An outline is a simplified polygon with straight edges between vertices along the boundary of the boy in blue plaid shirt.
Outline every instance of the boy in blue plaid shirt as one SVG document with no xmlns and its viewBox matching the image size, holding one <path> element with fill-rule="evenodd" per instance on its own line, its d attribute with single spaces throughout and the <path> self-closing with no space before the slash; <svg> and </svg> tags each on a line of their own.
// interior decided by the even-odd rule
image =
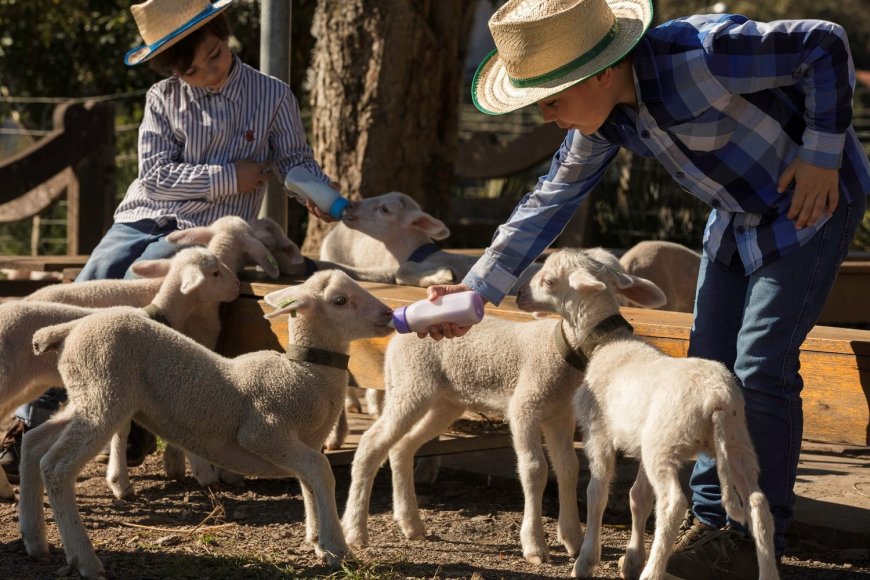
<svg viewBox="0 0 870 580">
<path fill-rule="evenodd" d="M 855 74 L 844 29 L 830 22 L 803 20 L 759 23 L 737 15 L 699 15 L 677 19 L 649 29 L 653 9 L 647 0 L 561 0 L 550 2 L 511 0 L 493 15 L 490 25 L 497 49 L 479 66 L 472 91 L 475 105 L 486 114 L 502 114 L 536 102 L 545 119 L 569 131 L 549 170 L 499 229 L 487 251 L 460 285 L 433 287 L 429 296 L 473 288 L 491 302 L 499 303 L 523 271 L 555 239 L 621 147 L 659 160 L 683 188 L 713 207 L 705 231 L 689 355 L 721 361 L 739 377 L 746 402 L 748 422 L 761 467 L 760 485 L 768 499 L 776 522 L 775 549 L 780 557 L 785 547 L 784 533 L 793 513 L 795 481 L 802 434 L 801 381 L 798 349 L 817 319 L 863 215 L 870 186 L 870 164 L 850 123 Z M 667 571 L 681 578 L 746 578 L 759 576 L 753 543 L 726 522 L 714 460 L 700 455 L 691 476 L 692 504 Z M 447 325 L 429 330 L 434 338 L 461 336 L 468 329 Z"/>
</svg>

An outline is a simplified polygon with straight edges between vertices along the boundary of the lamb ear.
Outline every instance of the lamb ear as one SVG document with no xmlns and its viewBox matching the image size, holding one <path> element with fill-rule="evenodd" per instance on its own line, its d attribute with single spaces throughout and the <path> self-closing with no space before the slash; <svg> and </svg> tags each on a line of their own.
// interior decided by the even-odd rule
<svg viewBox="0 0 870 580">
<path fill-rule="evenodd" d="M 435 240 L 441 240 L 446 238 L 450 235 L 450 231 L 444 223 L 433 216 L 421 210 L 414 210 L 409 212 L 405 219 L 405 225 L 423 232 L 431 238 Z"/>
<path fill-rule="evenodd" d="M 208 245 L 215 233 L 210 227 L 195 227 L 187 229 L 174 231 L 165 237 L 167 241 L 178 244 L 185 244 Z"/>
<path fill-rule="evenodd" d="M 666 304 L 667 298 L 663 291 L 655 284 L 647 279 L 627 274 L 617 273 L 617 284 L 620 294 L 635 303 L 647 308 L 658 308 Z"/>
<path fill-rule="evenodd" d="M 605 284 L 585 270 L 580 269 L 574 271 L 570 274 L 568 279 L 570 287 L 577 292 L 584 291 L 603 291 L 607 288 Z"/>
<path fill-rule="evenodd" d="M 143 260 L 133 263 L 130 268 L 132 272 L 138 276 L 146 278 L 157 278 L 166 276 L 169 271 L 171 263 L 171 259 L 158 259 L 154 260 Z"/>
<path fill-rule="evenodd" d="M 310 309 L 313 303 L 313 299 L 304 292 L 294 287 L 274 291 L 264 296 L 264 301 L 275 310 L 268 313 L 264 314 L 264 318 L 269 319 L 285 314 L 289 313 L 291 317 L 295 317 L 297 312 L 304 312 Z"/>
<path fill-rule="evenodd" d="M 293 265 L 302 263 L 304 260 L 301 252 L 298 246 L 290 240 L 286 240 L 289 243 L 283 244 L 278 249 L 277 253 L 285 258 L 286 263 Z"/>
<path fill-rule="evenodd" d="M 262 242 L 252 237 L 246 237 L 244 244 L 245 252 L 249 259 L 263 269 L 268 276 L 274 279 L 278 277 L 280 273 L 278 268 L 278 264 L 276 260 Z"/>
<path fill-rule="evenodd" d="M 182 281 L 181 282 L 180 290 L 182 294 L 187 295 L 194 291 L 205 283 L 205 277 L 202 271 L 198 267 L 191 265 L 183 267 L 181 274 Z"/>
</svg>

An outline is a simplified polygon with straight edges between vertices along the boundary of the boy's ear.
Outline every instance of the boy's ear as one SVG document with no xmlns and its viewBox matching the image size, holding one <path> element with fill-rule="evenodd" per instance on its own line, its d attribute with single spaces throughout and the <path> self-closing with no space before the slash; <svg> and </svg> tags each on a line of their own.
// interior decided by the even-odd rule
<svg viewBox="0 0 870 580">
<path fill-rule="evenodd" d="M 264 318 L 269 319 L 285 314 L 289 313 L 291 317 L 295 317 L 297 313 L 305 314 L 313 308 L 314 300 L 310 295 L 294 287 L 274 291 L 264 296 L 264 301 L 275 310 L 268 313 L 264 314 Z"/>
<path fill-rule="evenodd" d="M 148 260 L 141 260 L 131 265 L 131 271 L 138 276 L 146 278 L 155 278 L 164 277 L 168 274 L 171 264 L 171 259 L 165 258 L 164 259 Z"/>
<path fill-rule="evenodd" d="M 214 235 L 214 231 L 207 227 L 196 227 L 187 229 L 174 231 L 166 236 L 167 241 L 178 244 L 185 244 L 208 245 Z"/>
<path fill-rule="evenodd" d="M 450 231 L 442 221 L 423 211 L 419 210 L 412 210 L 404 217 L 404 225 L 423 232 L 431 238 L 435 240 L 441 240 L 446 238 L 450 235 Z"/>
</svg>

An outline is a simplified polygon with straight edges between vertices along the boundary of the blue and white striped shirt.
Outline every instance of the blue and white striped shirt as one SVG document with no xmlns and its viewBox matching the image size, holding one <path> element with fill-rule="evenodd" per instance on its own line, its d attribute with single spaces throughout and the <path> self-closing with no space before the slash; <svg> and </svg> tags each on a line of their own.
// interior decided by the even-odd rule
<svg viewBox="0 0 870 580">
<path fill-rule="evenodd" d="M 312 150 L 307 143 L 296 99 L 286 83 L 262 73 L 243 63 L 234 54 L 232 69 L 221 91 L 192 87 L 175 76 L 154 84 L 147 93 L 144 117 L 139 129 L 139 176 L 130 185 L 114 216 L 115 222 L 132 222 L 150 218 L 163 226 L 171 218 L 175 218 L 180 229 L 207 225 L 224 215 L 237 215 L 247 220 L 257 217 L 266 187 L 260 186 L 254 193 L 237 191 L 235 162 L 240 160 L 273 161 L 273 171 L 282 177 L 292 166 L 303 165 L 324 181 L 329 182 L 312 156 Z"/>
<path fill-rule="evenodd" d="M 855 72 L 844 30 L 834 23 L 811 20 L 758 23 L 736 15 L 699 15 L 669 22 L 648 31 L 632 53 L 638 108 L 617 106 L 597 133 L 588 137 L 575 130 L 569 131 L 549 170 L 496 233 L 493 242 L 463 281 L 495 304 L 500 302 L 525 268 L 556 239 L 589 191 L 597 184 L 621 145 L 637 154 L 658 159 L 684 189 L 713 207 L 704 234 L 704 250 L 713 261 L 728 265 L 736 252 L 747 274 L 807 243 L 826 221 L 826 217 L 798 231 L 786 216 L 793 196 L 793 187 L 778 194 L 777 180 L 796 156 L 816 166 L 839 169 L 840 204 L 870 194 L 870 164 L 851 125 Z"/>
</svg>

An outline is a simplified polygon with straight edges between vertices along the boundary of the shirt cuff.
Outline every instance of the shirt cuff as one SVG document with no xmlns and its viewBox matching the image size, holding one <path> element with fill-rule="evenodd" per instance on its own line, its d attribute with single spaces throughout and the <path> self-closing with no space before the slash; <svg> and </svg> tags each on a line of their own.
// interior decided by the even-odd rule
<svg viewBox="0 0 870 580">
<path fill-rule="evenodd" d="M 840 169 L 845 143 L 845 134 L 825 133 L 810 129 L 805 129 L 803 136 L 803 144 L 798 153 L 798 157 L 804 161 L 816 166 L 832 169 Z"/>
<path fill-rule="evenodd" d="M 463 279 L 462 283 L 479 293 L 485 299 L 497 306 L 515 285 L 518 278 L 497 264 L 496 260 L 487 251 L 477 262 Z"/>
<path fill-rule="evenodd" d="M 209 166 L 208 172 L 209 178 L 209 193 L 207 197 L 209 201 L 216 201 L 222 198 L 238 193 L 236 168 L 234 162 L 226 165 L 217 165 Z"/>
</svg>

